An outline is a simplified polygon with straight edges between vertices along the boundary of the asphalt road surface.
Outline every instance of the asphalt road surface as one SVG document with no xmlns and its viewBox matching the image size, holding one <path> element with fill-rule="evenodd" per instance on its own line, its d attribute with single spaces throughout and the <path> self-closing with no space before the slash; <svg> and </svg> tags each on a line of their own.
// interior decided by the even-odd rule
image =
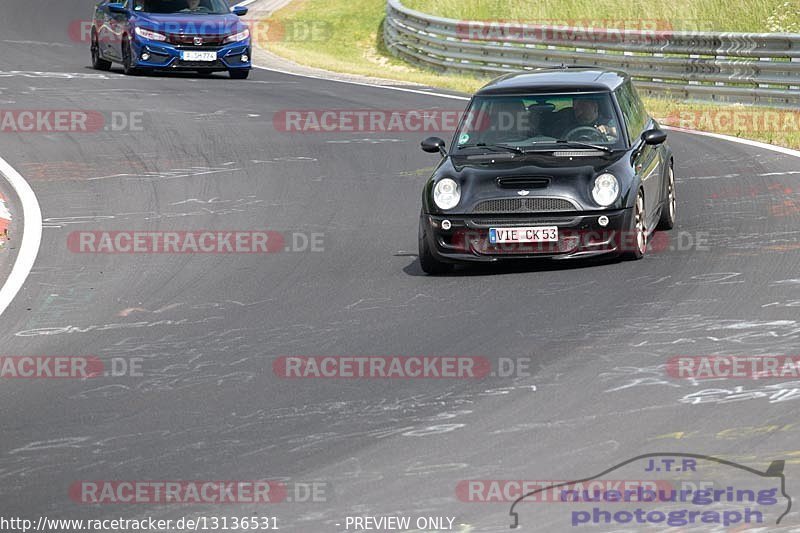
<svg viewBox="0 0 800 533">
<path fill-rule="evenodd" d="M 84 109 L 142 119 L 140 131 L 0 133 L 0 154 L 24 176 L 37 194 L 44 220 L 42 247 L 28 281 L 0 322 L 1 355 L 95 356 L 106 361 L 138 361 L 140 373 L 87 379 L 5 379 L 0 385 L 0 507 L 3 516 L 62 518 L 276 516 L 283 531 L 345 531 L 347 516 L 409 515 L 454 517 L 454 531 L 507 531 L 509 503 L 466 503 L 455 490 L 465 480 L 563 480 L 587 477 L 634 456 L 654 452 L 687 452 L 727 458 L 764 471 L 773 459 L 786 459 L 786 491 L 800 495 L 797 380 L 694 381 L 669 378 L 664 365 L 675 355 L 796 355 L 799 345 L 798 158 L 721 140 L 671 131 L 679 191 L 679 222 L 667 245 L 638 262 L 461 270 L 447 277 L 424 277 L 415 258 L 420 189 L 437 158 L 418 149 L 421 133 L 289 134 L 276 130 L 272 115 L 286 109 L 459 109 L 464 101 L 255 70 L 248 81 L 175 75 L 132 77 L 90 70 L 88 45 L 70 39 L 70 25 L 91 15 L 91 0 L 4 0 L 0 12 L 0 109 Z M 326 483 L 324 501 L 264 505 L 82 504 L 70 497 L 70 487 L 83 480 L 253 480 Z M 273 360 L 286 355 L 419 355 L 530 359 L 529 374 L 473 380 L 417 379 L 394 380 L 280 379 L 273 371 Z M 78 254 L 67 249 L 69 232 L 89 230 L 210 230 L 322 233 L 322 250 L 267 254 Z M 526 505 L 521 515 L 523 531 L 571 530 L 562 507 Z M 800 524 L 793 511 L 782 525 Z"/>
</svg>

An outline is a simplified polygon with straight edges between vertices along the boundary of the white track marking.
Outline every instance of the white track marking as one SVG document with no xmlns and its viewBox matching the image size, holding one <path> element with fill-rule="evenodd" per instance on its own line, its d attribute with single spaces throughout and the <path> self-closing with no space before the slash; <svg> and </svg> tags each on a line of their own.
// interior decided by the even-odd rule
<svg viewBox="0 0 800 533">
<path fill-rule="evenodd" d="M 12 220 L 12 216 L 6 205 L 6 202 L 3 196 L 0 196 L 0 219 L 7 221 L 9 224 Z"/>
<path fill-rule="evenodd" d="M 467 101 L 471 98 L 463 96 L 443 94 L 434 92 L 403 87 L 391 86 L 346 80 L 337 79 L 307 74 L 301 74 L 279 69 L 270 68 L 256 65 L 252 66 L 258 69 L 300 77 L 354 85 L 406 92 L 458 100 Z"/>
<path fill-rule="evenodd" d="M 0 172 L 6 179 L 14 190 L 21 202 L 23 214 L 23 234 L 18 254 L 10 275 L 0 290 L 0 316 L 5 311 L 24 284 L 34 264 L 39 251 L 42 233 L 42 225 L 41 210 L 34 192 L 22 176 L 2 158 L 0 158 Z"/>
<path fill-rule="evenodd" d="M 773 145 L 757 141 L 721 134 L 700 131 L 676 127 L 661 125 L 662 129 L 671 130 L 718 139 L 750 146 L 776 152 L 791 156 L 800 158 L 800 151 Z"/>
</svg>

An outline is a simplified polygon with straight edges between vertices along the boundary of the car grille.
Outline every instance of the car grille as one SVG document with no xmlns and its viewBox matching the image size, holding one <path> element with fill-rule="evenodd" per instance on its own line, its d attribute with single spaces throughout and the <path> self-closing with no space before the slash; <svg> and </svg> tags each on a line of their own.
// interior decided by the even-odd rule
<svg viewBox="0 0 800 533">
<path fill-rule="evenodd" d="M 203 69 L 214 68 L 225 68 L 224 64 L 219 60 L 211 62 L 205 61 L 186 61 L 180 60 L 175 63 L 178 66 L 175 68 L 199 68 Z"/>
<path fill-rule="evenodd" d="M 473 249 L 477 252 L 483 255 L 535 255 L 539 254 L 546 255 L 564 254 L 571 253 L 577 250 L 579 245 L 579 239 L 576 237 L 563 237 L 554 242 L 530 243 L 500 244 L 496 245 L 489 244 L 487 240 L 482 241 L 478 243 L 473 242 Z"/>
<path fill-rule="evenodd" d="M 174 45 L 181 45 L 186 47 L 186 49 L 201 49 L 204 47 L 222 46 L 225 36 L 215 35 L 200 36 L 203 40 L 202 46 L 194 46 L 194 39 L 195 35 L 168 34 L 167 37 L 167 42 Z"/>
<path fill-rule="evenodd" d="M 557 212 L 574 211 L 578 209 L 573 203 L 567 200 L 558 198 L 535 197 L 533 198 L 509 198 L 483 201 L 477 204 L 473 210 L 474 213 L 489 213 L 493 214 L 504 213 L 526 213 Z"/>
<path fill-rule="evenodd" d="M 576 223 L 578 219 L 574 217 L 542 218 L 543 217 L 531 218 L 475 218 L 470 220 L 470 226 L 483 228 L 496 227 L 540 226 L 545 225 L 572 225 Z"/>
<path fill-rule="evenodd" d="M 526 255 L 530 256 L 539 255 L 554 255 L 572 253 L 578 249 L 580 242 L 579 237 L 575 235 L 560 235 L 559 240 L 554 242 L 493 244 L 489 243 L 488 232 L 481 231 L 477 232 L 462 229 L 453 234 L 448 245 L 457 250 L 468 253 L 473 252 L 483 255 L 492 256 Z"/>
<path fill-rule="evenodd" d="M 201 46 L 181 45 L 177 45 L 175 48 L 179 50 L 188 51 L 218 51 L 223 47 L 212 45 L 207 46 L 205 45 Z"/>
</svg>

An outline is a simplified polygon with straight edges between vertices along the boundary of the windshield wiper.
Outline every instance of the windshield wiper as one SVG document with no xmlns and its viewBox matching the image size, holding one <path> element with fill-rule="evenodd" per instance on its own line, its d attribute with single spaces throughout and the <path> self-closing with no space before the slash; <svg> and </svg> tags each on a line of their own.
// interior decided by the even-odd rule
<svg viewBox="0 0 800 533">
<path fill-rule="evenodd" d="M 479 143 L 460 146 L 459 150 L 467 148 L 485 148 L 496 152 L 503 150 L 523 155 L 537 153 L 554 151 L 549 149 L 526 150 L 520 146 L 516 146 L 503 144 L 494 144 Z M 583 141 L 559 140 L 554 141 L 535 141 L 528 143 L 530 146 L 537 145 L 550 145 L 557 144 L 568 145 L 585 148 L 589 148 L 609 153 L 614 151 L 610 148 L 605 146 L 582 142 Z"/>
<path fill-rule="evenodd" d="M 504 144 L 496 144 L 476 143 L 478 144 L 465 145 L 458 147 L 459 150 L 467 148 L 485 148 L 496 151 L 501 150 L 512 152 L 519 154 L 523 154 L 525 153 L 523 149 L 517 146 L 508 145 Z"/>
<path fill-rule="evenodd" d="M 562 144 L 594 149 L 606 152 L 607 153 L 611 153 L 613 150 L 608 147 L 584 142 L 580 141 L 576 141 L 561 139 L 561 140 L 554 141 L 558 144 Z"/>
</svg>

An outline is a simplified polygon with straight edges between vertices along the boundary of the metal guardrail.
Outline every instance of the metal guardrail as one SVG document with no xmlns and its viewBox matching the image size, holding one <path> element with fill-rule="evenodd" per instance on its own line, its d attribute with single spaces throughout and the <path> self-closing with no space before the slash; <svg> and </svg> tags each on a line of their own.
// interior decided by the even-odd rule
<svg viewBox="0 0 800 533">
<path fill-rule="evenodd" d="M 405 7 L 400 0 L 388 0 L 384 31 L 384 41 L 393 54 L 411 63 L 445 72 L 469 73 L 473 75 L 492 75 L 564 65 L 577 65 L 624 70 L 636 79 L 637 88 L 643 94 L 725 102 L 737 102 L 796 107 L 800 106 L 800 34 L 776 33 L 747 33 L 677 32 L 658 30 L 620 30 L 604 28 L 577 28 L 497 22 L 462 21 L 432 16 Z"/>
</svg>

